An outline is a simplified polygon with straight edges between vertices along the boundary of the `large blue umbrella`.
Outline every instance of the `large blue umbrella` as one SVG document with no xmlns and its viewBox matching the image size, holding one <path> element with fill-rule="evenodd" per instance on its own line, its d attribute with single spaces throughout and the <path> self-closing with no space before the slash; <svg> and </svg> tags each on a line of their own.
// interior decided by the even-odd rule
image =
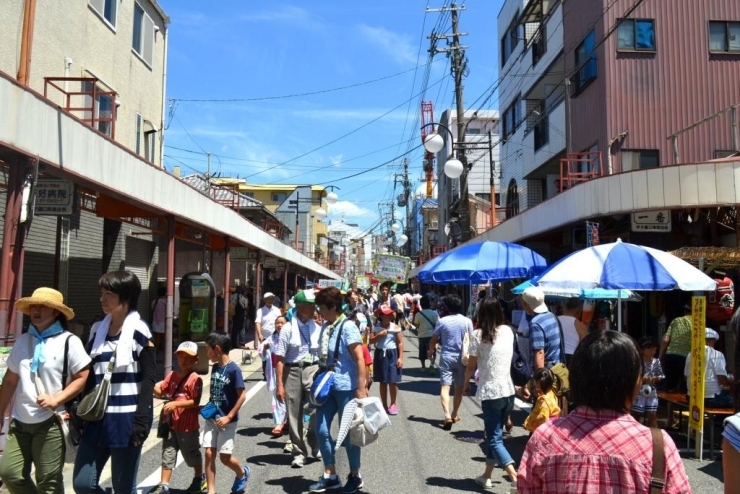
<svg viewBox="0 0 740 494">
<path fill-rule="evenodd" d="M 579 298 L 583 300 L 615 300 L 619 299 L 629 301 L 641 301 L 642 297 L 638 294 L 630 290 L 624 289 L 619 290 L 615 289 L 594 288 L 581 290 Z M 544 294 L 551 297 L 568 298 L 576 296 L 569 290 L 564 292 L 556 288 L 550 287 L 542 289 Z M 536 277 L 520 284 L 511 289 L 511 294 L 520 295 L 528 288 L 532 286 L 536 286 L 538 277 Z"/>
<path fill-rule="evenodd" d="M 547 264 L 544 258 L 530 249 L 514 243 L 488 241 L 465 244 L 441 255 L 426 264 L 419 272 L 419 280 L 424 283 L 455 284 L 481 284 L 533 277 L 545 270 Z"/>
</svg>

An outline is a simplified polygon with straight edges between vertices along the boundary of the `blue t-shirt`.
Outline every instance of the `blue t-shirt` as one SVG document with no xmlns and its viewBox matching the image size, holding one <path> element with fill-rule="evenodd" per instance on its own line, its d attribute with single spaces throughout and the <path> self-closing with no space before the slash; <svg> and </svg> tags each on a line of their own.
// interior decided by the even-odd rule
<svg viewBox="0 0 740 494">
<path fill-rule="evenodd" d="M 356 389 L 358 384 L 357 364 L 348 347 L 353 344 L 362 344 L 361 333 L 355 324 L 350 320 L 344 320 L 343 325 L 341 340 L 339 347 L 339 355 L 338 362 L 335 367 L 334 388 L 339 391 L 351 391 Z M 327 362 L 331 363 L 334 359 L 334 352 L 339 332 L 339 325 L 333 332 L 329 340 L 328 347 L 328 355 Z M 322 331 L 325 331 L 328 325 L 325 325 Z"/>
<path fill-rule="evenodd" d="M 557 363 L 562 361 L 560 354 L 560 331 L 558 321 L 555 315 L 550 312 L 546 312 L 541 314 L 535 314 L 529 323 L 531 347 L 533 352 L 539 350 L 544 350 L 545 364 L 548 368 Z"/>
<path fill-rule="evenodd" d="M 473 325 L 469 318 L 460 314 L 456 314 L 443 317 L 438 320 L 435 327 L 434 334 L 439 336 L 442 355 L 459 355 L 462 351 L 462 347 L 465 331 L 473 332 Z"/>
<path fill-rule="evenodd" d="M 237 390 L 245 388 L 241 370 L 233 361 L 229 361 L 224 367 L 217 363 L 213 365 L 212 369 L 210 389 L 210 401 L 217 405 L 224 416 L 228 414 L 237 402 Z M 233 418 L 232 422 L 238 422 L 238 412 Z"/>
</svg>

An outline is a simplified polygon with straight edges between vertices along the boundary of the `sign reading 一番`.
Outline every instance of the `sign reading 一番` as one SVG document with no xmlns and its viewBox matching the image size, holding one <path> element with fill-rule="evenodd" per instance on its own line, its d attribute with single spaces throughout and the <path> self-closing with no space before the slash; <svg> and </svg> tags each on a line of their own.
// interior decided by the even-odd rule
<svg viewBox="0 0 740 494">
<path fill-rule="evenodd" d="M 406 257 L 382 254 L 375 254 L 373 261 L 373 277 L 381 281 L 391 281 L 405 283 L 411 266 L 411 259 Z"/>
<path fill-rule="evenodd" d="M 671 219 L 671 210 L 655 210 L 636 213 L 632 213 L 631 218 L 631 230 L 634 232 L 671 232 L 672 228 Z"/>
<path fill-rule="evenodd" d="M 74 213 L 75 192 L 73 183 L 65 180 L 39 179 L 36 183 L 36 196 L 34 214 L 39 215 L 50 215 L 55 216 L 66 215 L 70 215 Z"/>
</svg>

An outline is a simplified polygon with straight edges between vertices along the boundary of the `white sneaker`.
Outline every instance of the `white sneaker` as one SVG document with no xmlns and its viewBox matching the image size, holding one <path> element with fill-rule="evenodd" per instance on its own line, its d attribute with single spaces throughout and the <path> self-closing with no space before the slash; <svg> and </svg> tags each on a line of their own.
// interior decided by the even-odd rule
<svg viewBox="0 0 740 494">
<path fill-rule="evenodd" d="M 490 478 L 487 478 L 481 475 L 481 476 L 476 477 L 475 481 L 477 484 L 485 489 L 492 489 L 493 485 Z"/>
<path fill-rule="evenodd" d="M 291 441 L 289 440 L 285 445 L 283 449 L 283 452 L 286 453 L 292 453 L 293 450 L 293 446 Z"/>
<path fill-rule="evenodd" d="M 292 469 L 293 468 L 301 468 L 304 466 L 305 462 L 305 458 L 303 455 L 299 454 L 299 455 L 295 456 L 291 464 Z"/>
<path fill-rule="evenodd" d="M 312 451 L 312 456 L 316 459 L 322 459 L 322 455 L 320 450 L 318 448 L 313 450 Z"/>
</svg>

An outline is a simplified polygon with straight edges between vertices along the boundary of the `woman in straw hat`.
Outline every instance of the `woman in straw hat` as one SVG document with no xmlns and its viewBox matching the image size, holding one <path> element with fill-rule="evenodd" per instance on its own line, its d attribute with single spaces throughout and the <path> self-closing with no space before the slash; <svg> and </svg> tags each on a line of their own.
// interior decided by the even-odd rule
<svg viewBox="0 0 740 494">
<path fill-rule="evenodd" d="M 0 462 L 0 476 L 9 492 L 14 493 L 28 492 L 57 493 L 64 492 L 62 473 L 65 453 L 65 443 L 55 412 L 63 410 L 65 404 L 81 392 L 87 379 L 90 360 L 80 339 L 67 331 L 67 322 L 74 317 L 74 311 L 63 303 L 63 295 L 54 289 L 42 287 L 35 290 L 32 296 L 19 299 L 15 305 L 16 309 L 30 317 L 29 331 L 18 338 L 7 361 L 8 368 L 0 389 L 0 428 L 4 421 L 4 413 L 13 399 L 13 405 L 6 447 Z M 64 383 L 62 375 L 66 359 L 68 377 Z M 35 485 L 30 476 L 32 462 L 35 468 Z"/>
</svg>

